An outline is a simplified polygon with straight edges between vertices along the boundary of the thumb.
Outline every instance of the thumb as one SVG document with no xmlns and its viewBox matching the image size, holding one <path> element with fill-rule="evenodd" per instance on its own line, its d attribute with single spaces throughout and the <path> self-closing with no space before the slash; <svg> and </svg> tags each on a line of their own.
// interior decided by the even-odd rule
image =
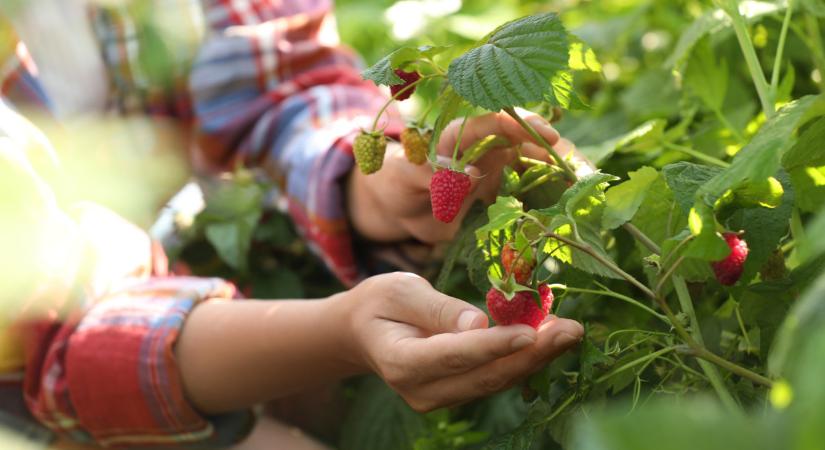
<svg viewBox="0 0 825 450">
<path fill-rule="evenodd" d="M 458 332 L 488 327 L 488 320 L 486 314 L 478 308 L 467 302 L 443 294 L 435 289 L 424 279 L 416 275 L 408 273 L 397 273 L 395 278 L 401 282 L 401 286 L 396 286 L 391 313 L 393 319 L 402 322 L 410 324 L 434 334 L 449 332 Z"/>
</svg>

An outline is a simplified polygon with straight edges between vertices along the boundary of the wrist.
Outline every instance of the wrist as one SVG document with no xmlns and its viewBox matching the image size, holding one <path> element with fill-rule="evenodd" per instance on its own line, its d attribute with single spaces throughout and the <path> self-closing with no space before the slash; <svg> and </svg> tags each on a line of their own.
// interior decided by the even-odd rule
<svg viewBox="0 0 825 450">
<path fill-rule="evenodd" d="M 334 330 L 332 334 L 337 342 L 334 346 L 338 351 L 334 352 L 333 357 L 342 370 L 350 375 L 368 374 L 371 370 L 362 340 L 360 339 L 358 313 L 358 304 L 357 299 L 353 298 L 353 289 L 330 296 L 326 301 L 328 305 L 328 312 L 325 316 L 329 318 L 331 322 L 328 329 Z"/>
</svg>

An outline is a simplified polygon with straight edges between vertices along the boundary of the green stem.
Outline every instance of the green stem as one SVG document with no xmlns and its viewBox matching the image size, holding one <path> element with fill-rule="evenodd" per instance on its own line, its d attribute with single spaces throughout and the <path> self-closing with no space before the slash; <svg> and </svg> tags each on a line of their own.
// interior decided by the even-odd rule
<svg viewBox="0 0 825 450">
<path fill-rule="evenodd" d="M 738 302 L 736 305 L 735 312 L 736 318 L 744 339 L 746 345 L 749 351 L 752 346 L 752 344 L 749 337 L 743 320 L 740 312 L 740 308 Z"/>
<path fill-rule="evenodd" d="M 791 19 L 793 12 L 793 0 L 788 0 L 786 12 L 783 21 L 778 43 L 776 52 L 774 65 L 772 70 L 770 86 L 773 97 L 776 98 L 780 76 L 783 54 L 784 54 L 785 44 Z"/>
<path fill-rule="evenodd" d="M 692 235 L 690 235 L 680 241 L 673 250 L 666 255 L 665 258 L 660 261 L 660 264 L 663 268 L 670 260 L 673 256 L 678 255 L 679 251 L 689 242 L 695 237 Z"/>
<path fill-rule="evenodd" d="M 672 264 L 661 278 L 657 284 L 654 290 L 657 294 L 660 294 L 662 289 L 667 281 L 674 273 L 684 260 L 686 258 L 682 255 Z"/>
<path fill-rule="evenodd" d="M 690 320 L 693 340 L 697 345 L 688 344 L 698 352 L 706 351 L 698 321 L 685 281 L 680 276 L 673 276 L 673 282 L 682 311 L 686 313 Z M 707 376 L 711 384 L 725 406 L 732 411 L 739 411 L 739 406 L 727 389 L 716 367 L 704 361 L 698 361 L 700 366 Z"/>
<path fill-rule="evenodd" d="M 773 117 L 776 113 L 769 85 L 759 62 L 758 58 L 747 29 L 747 23 L 740 13 L 737 0 L 723 0 L 725 4 L 723 8 L 732 20 L 732 24 L 738 41 L 758 94 L 765 116 L 769 119 Z"/>
<path fill-rule="evenodd" d="M 792 213 L 790 228 L 791 234 L 793 237 L 794 242 L 800 242 L 805 241 L 805 228 L 802 222 L 801 216 L 800 212 L 798 208 L 793 208 Z"/>
<path fill-rule="evenodd" d="M 805 23 L 809 36 L 809 40 L 813 56 L 814 62 L 819 72 L 820 76 L 819 86 L 821 91 L 825 93 L 825 49 L 821 37 L 821 32 L 817 18 L 811 14 L 805 14 Z"/>
<path fill-rule="evenodd" d="M 437 102 L 434 101 L 429 103 L 427 107 L 419 117 L 419 118 L 416 122 L 416 126 L 419 128 L 424 128 L 425 123 L 426 125 L 426 120 L 432 110 L 436 104 Z"/>
<path fill-rule="evenodd" d="M 457 156 L 463 137 L 463 135 L 469 116 L 465 116 L 460 126 L 458 134 L 451 158 L 451 167 L 453 166 Z M 461 167 L 455 167 L 456 170 L 463 171 L 463 166 Z"/>
<path fill-rule="evenodd" d="M 610 343 L 614 336 L 621 334 L 630 333 L 640 333 L 652 336 L 671 336 L 671 333 L 660 332 L 647 330 L 637 329 L 623 329 L 617 330 L 609 334 L 605 340 L 604 346 L 603 353 L 609 354 Z M 631 348 L 635 343 L 628 347 Z M 665 320 L 667 319 L 663 316 Z"/>
<path fill-rule="evenodd" d="M 542 420 L 542 423 L 549 423 L 559 415 L 575 400 L 576 394 L 574 393 L 567 398 L 553 413 L 546 418 Z"/>
<path fill-rule="evenodd" d="M 653 253 L 657 255 L 661 255 L 661 248 L 654 242 L 645 234 L 635 226 L 629 222 L 628 222 L 623 225 L 623 228 L 647 248 Z"/>
<path fill-rule="evenodd" d="M 616 369 L 611 371 L 595 380 L 597 384 L 601 383 L 615 375 L 641 364 L 675 350 L 680 346 L 669 346 L 629 362 Z"/>
<path fill-rule="evenodd" d="M 379 121 L 383 114 L 392 102 L 393 102 L 401 95 L 412 89 L 414 89 L 417 85 L 426 80 L 439 77 L 441 75 L 432 75 L 428 76 L 422 77 L 400 90 L 387 101 L 378 112 L 372 125 L 372 131 L 375 132 L 377 128 Z"/>
<path fill-rule="evenodd" d="M 552 238 L 578 249 L 586 253 L 595 259 L 600 263 L 614 272 L 632 284 L 643 292 L 650 298 L 655 299 L 656 295 L 649 288 L 634 277 L 623 270 L 610 260 L 605 258 L 597 252 L 592 249 L 589 245 L 577 242 L 570 239 L 548 231 L 544 236 Z"/>
<path fill-rule="evenodd" d="M 655 311 L 649 307 L 630 297 L 611 291 L 606 291 L 569 287 L 563 287 L 568 292 L 598 295 L 600 295 L 614 298 L 630 304 L 650 314 L 660 320 L 670 325 L 670 323 L 667 317 Z"/>
<path fill-rule="evenodd" d="M 704 162 L 724 168 L 730 167 L 730 163 L 726 162 L 722 160 L 682 145 L 675 144 L 667 142 L 663 142 L 662 145 L 666 148 L 684 153 Z"/>
<path fill-rule="evenodd" d="M 767 387 L 772 387 L 773 383 L 770 379 L 744 368 L 725 359 L 715 354 L 704 348 L 692 349 L 695 351 L 694 356 L 715 364 L 745 378 Z"/>
<path fill-rule="evenodd" d="M 577 177 L 574 170 L 569 165 L 538 132 L 517 113 L 512 107 L 509 107 L 502 110 L 515 119 L 520 126 L 527 131 L 530 136 L 552 156 L 555 161 L 564 171 L 568 179 L 573 182 L 577 181 Z"/>
</svg>

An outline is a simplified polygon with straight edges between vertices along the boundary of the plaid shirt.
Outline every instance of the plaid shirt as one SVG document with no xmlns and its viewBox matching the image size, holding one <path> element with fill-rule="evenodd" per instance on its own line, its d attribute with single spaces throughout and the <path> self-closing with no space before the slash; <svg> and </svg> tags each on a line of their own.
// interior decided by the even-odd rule
<svg viewBox="0 0 825 450">
<path fill-rule="evenodd" d="M 281 186 L 295 224 L 337 277 L 350 286 L 363 277 L 354 259 L 341 182 L 353 167 L 352 141 L 387 98 L 360 77 L 357 56 L 339 45 L 329 0 L 151 0 L 133 8 L 116 2 L 110 6 L 91 6 L 89 16 L 108 73 L 110 113 L 158 115 L 175 118 L 193 137 L 195 170 L 214 174 L 240 163 L 264 169 Z M 203 418 L 185 400 L 172 348 L 187 314 L 201 299 L 235 297 L 234 286 L 221 280 L 167 276 L 161 254 L 144 233 L 100 208 L 86 206 L 69 215 L 59 210 L 45 187 L 43 207 L 65 224 L 59 243 L 82 242 L 83 249 L 64 248 L 68 261 L 91 253 L 98 256 L 69 282 L 45 278 L 31 284 L 39 287 L 25 299 L 10 299 L 20 304 L 55 305 L 12 326 L 0 322 L 0 420 L 19 429 L 32 417 L 49 429 L 80 441 L 119 447 L 221 447 L 237 441 L 248 431 L 251 422 L 249 412 Z M 9 23 L 0 18 L 0 40 L 0 112 L 13 117 L 13 110 L 50 112 L 50 100 L 37 78 L 37 70 L 23 43 L 15 41 Z M 0 179 L 15 174 L 24 178 L 22 184 L 44 185 L 25 157 L 32 140 L 22 139 L 12 123 L 0 125 L 0 142 L 12 148 L 0 154 Z M 153 45 L 162 32 L 141 19 L 159 11 L 172 12 L 174 28 L 193 37 L 159 47 Z M 143 62 L 148 52 L 165 62 L 162 72 L 147 70 Z M 388 133 L 400 132 L 398 113 L 392 112 Z M 107 231 L 105 238 L 91 230 L 103 226 Z M 30 427 L 31 434 L 48 435 L 34 425 Z M 33 140 L 49 147 L 42 136 Z"/>
</svg>

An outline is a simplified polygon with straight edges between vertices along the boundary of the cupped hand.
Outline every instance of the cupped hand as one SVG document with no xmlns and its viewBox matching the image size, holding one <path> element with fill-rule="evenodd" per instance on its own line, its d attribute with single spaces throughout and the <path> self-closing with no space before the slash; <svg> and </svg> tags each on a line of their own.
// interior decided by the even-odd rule
<svg viewBox="0 0 825 450">
<path fill-rule="evenodd" d="M 412 238 L 429 245 L 449 241 L 454 236 L 468 210 L 477 198 L 489 202 L 494 200 L 500 181 L 503 167 L 512 163 L 518 155 L 516 148 L 520 146 L 520 153 L 531 158 L 551 162 L 549 156 L 512 117 L 503 113 L 491 113 L 469 119 L 465 127 L 459 148 L 460 152 L 489 135 L 497 135 L 508 140 L 509 146 L 493 149 L 465 169 L 471 176 L 471 191 L 458 216 L 452 223 L 446 224 L 433 219 L 430 205 L 429 186 L 433 171 L 429 164 L 415 165 L 408 162 L 400 145 L 389 144 L 382 169 L 374 174 L 366 176 L 355 169 L 348 182 L 348 206 L 351 220 L 357 232 L 369 240 L 380 242 L 389 242 Z M 456 120 L 446 127 L 437 146 L 437 150 L 441 164 L 445 166 L 449 164 L 461 126 L 461 120 Z M 522 110 L 520 114 L 553 146 L 560 142 L 559 134 L 546 120 L 539 116 Z M 572 147 L 562 140 L 561 153 L 572 151 Z"/>
<path fill-rule="evenodd" d="M 384 379 L 414 409 L 421 412 L 456 405 L 506 389 L 538 370 L 580 341 L 583 334 L 582 326 L 574 321 L 550 316 L 537 330 L 525 325 L 488 327 L 487 315 L 473 305 L 438 292 L 424 279 L 413 274 L 400 272 L 372 277 L 341 296 L 349 309 L 348 320 L 349 338 L 354 344 L 360 362 Z"/>
</svg>

